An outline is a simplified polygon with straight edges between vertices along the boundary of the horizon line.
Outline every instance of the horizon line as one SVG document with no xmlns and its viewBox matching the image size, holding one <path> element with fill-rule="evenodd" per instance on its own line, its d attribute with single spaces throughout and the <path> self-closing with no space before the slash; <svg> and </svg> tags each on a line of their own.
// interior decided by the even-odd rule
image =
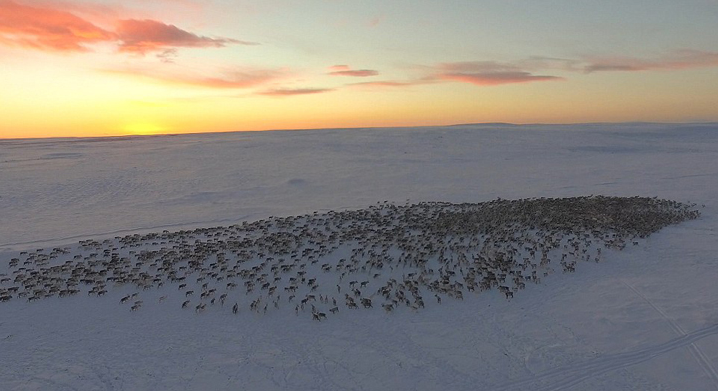
<svg viewBox="0 0 718 391">
<path fill-rule="evenodd" d="M 539 123 L 481 122 L 458 123 L 441 125 L 372 126 L 339 127 L 299 128 L 250 129 L 248 130 L 221 130 L 202 132 L 142 134 L 128 134 L 88 136 L 30 137 L 0 137 L 0 142 L 5 141 L 42 140 L 64 140 L 69 141 L 103 139 L 101 140 L 114 139 L 117 141 L 127 139 L 172 136 L 213 135 L 229 133 L 260 132 L 284 132 L 336 130 L 390 129 L 427 128 L 452 128 L 466 126 L 508 126 L 512 127 L 535 126 L 559 126 L 563 127 L 567 126 L 588 125 L 718 125 L 718 121 L 691 121 L 669 122 L 641 121 L 629 121 L 609 122 L 579 122 L 557 123 Z"/>
</svg>

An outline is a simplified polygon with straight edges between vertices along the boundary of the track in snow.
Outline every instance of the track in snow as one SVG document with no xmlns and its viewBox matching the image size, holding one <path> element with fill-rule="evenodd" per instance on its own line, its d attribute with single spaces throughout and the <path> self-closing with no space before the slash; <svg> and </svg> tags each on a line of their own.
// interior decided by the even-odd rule
<svg viewBox="0 0 718 391">
<path fill-rule="evenodd" d="M 495 390 L 505 390 L 528 389 L 546 391 L 556 391 L 563 390 L 576 385 L 588 379 L 608 372 L 638 364 L 679 348 L 689 346 L 702 339 L 713 335 L 718 334 L 718 323 L 705 328 L 688 333 L 659 345 L 629 352 L 602 356 L 598 358 L 581 363 L 552 370 L 520 380 L 497 386 Z"/>
</svg>

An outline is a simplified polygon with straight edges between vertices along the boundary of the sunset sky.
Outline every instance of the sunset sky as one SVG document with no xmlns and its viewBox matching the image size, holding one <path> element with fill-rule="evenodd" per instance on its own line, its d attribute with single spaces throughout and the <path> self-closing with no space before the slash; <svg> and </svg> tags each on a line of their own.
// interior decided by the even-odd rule
<svg viewBox="0 0 718 391">
<path fill-rule="evenodd" d="M 340 127 L 437 125 L 482 122 L 549 123 L 639 121 L 670 122 L 718 121 L 718 0 L 591 0 L 449 0 L 445 1 L 403 0 L 282 0 L 0 0 L 0 138 L 86 136 Z"/>
</svg>

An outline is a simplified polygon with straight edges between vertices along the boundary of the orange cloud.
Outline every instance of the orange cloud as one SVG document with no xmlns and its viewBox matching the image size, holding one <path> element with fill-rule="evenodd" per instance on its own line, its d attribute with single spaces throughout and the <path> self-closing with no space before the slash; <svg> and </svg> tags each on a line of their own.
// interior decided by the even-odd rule
<svg viewBox="0 0 718 391">
<path fill-rule="evenodd" d="M 336 65 L 329 67 L 328 75 L 335 76 L 340 76 L 363 77 L 375 76 L 379 74 L 379 72 L 375 70 L 364 69 L 358 70 L 352 70 L 349 66 L 345 65 Z"/>
<path fill-rule="evenodd" d="M 143 54 L 150 51 L 159 51 L 179 47 L 222 47 L 229 43 L 251 45 L 255 43 L 226 38 L 211 38 L 197 35 L 181 29 L 173 25 L 169 25 L 155 20 L 139 20 L 130 19 L 118 21 L 117 32 L 117 36 L 121 40 L 120 47 L 120 51 L 125 52 L 131 52 Z"/>
<path fill-rule="evenodd" d="M 60 10 L 22 5 L 9 0 L 0 0 L 0 42 L 10 45 L 46 50 L 59 51 L 88 51 L 87 44 L 116 40 L 115 34 L 99 27 L 73 14 Z"/>
<path fill-rule="evenodd" d="M 605 71 L 635 71 L 658 70 L 678 70 L 691 68 L 708 67 L 713 67 L 718 66 L 718 52 L 710 52 L 688 49 L 678 50 L 655 59 L 644 59 L 629 57 L 593 57 L 588 59 L 588 64 L 583 68 L 586 73 Z"/>
<path fill-rule="evenodd" d="M 334 89 L 316 88 L 300 88 L 298 89 L 274 89 L 261 92 L 257 93 L 260 95 L 273 96 L 291 96 L 302 95 L 315 94 L 329 92 L 334 91 Z"/>
</svg>

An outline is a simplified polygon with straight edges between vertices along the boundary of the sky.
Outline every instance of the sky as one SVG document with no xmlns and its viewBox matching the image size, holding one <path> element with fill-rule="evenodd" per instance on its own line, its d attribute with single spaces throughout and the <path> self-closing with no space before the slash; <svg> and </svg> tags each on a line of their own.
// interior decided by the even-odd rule
<svg viewBox="0 0 718 391">
<path fill-rule="evenodd" d="M 553 123 L 646 121 L 655 122 L 718 122 L 718 0 L 463 0 L 428 1 L 422 0 L 283 0 L 0 0 L 0 138 L 109 136 L 284 129 L 443 125 L 480 122 Z"/>
</svg>

